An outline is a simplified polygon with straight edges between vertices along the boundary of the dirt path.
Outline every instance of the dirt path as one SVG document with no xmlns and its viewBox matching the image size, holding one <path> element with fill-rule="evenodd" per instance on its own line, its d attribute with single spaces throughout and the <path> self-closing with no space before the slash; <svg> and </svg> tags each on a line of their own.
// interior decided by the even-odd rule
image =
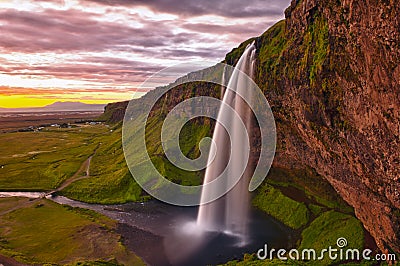
<svg viewBox="0 0 400 266">
<path fill-rule="evenodd" d="M 62 190 L 71 184 L 79 180 L 84 179 L 90 177 L 90 164 L 93 157 L 93 155 L 91 155 L 80 167 L 78 171 L 70 178 L 65 181 L 56 189 L 48 193 L 48 194 L 52 194 L 54 193 Z M 82 176 L 81 173 L 85 171 L 85 175 Z"/>
<path fill-rule="evenodd" d="M 1 216 L 22 208 L 26 208 L 36 204 L 36 202 L 42 198 L 62 190 L 74 182 L 90 177 L 90 164 L 92 159 L 96 152 L 100 145 L 98 145 L 91 156 L 83 163 L 75 174 L 71 177 L 65 181 L 57 188 L 49 192 L 43 194 L 43 196 L 39 198 L 34 198 L 28 199 L 20 204 L 14 207 L 4 211 L 0 213 L 0 217 Z M 27 264 L 23 264 L 13 259 L 0 254 L 0 266 L 24 266 Z M 81 174 L 84 173 L 84 175 Z"/>
<path fill-rule="evenodd" d="M 17 261 L 12 258 L 7 257 L 0 254 L 0 266 L 4 265 L 5 266 L 25 266 L 28 264 L 24 264 Z"/>
<path fill-rule="evenodd" d="M 43 194 L 41 197 L 28 199 L 24 202 L 23 203 L 2 212 L 0 212 L 0 216 L 1 216 L 14 211 L 18 209 L 23 208 L 29 207 L 35 204 L 37 200 L 44 197 L 52 195 L 52 194 L 62 190 L 74 182 L 90 177 L 90 164 L 95 152 L 94 152 L 80 167 L 76 173 L 70 178 L 65 181 L 57 188 L 49 192 Z M 81 175 L 84 171 L 85 175 Z"/>
<path fill-rule="evenodd" d="M 83 163 L 75 174 L 70 178 L 65 181 L 57 188 L 45 194 L 45 196 L 48 196 L 60 191 L 64 189 L 73 183 L 80 180 L 85 179 L 90 177 L 90 167 L 91 161 L 96 152 L 100 145 L 100 143 L 96 148 L 91 156 Z M 86 173 L 82 176 L 81 174 L 82 172 Z"/>
<path fill-rule="evenodd" d="M 35 204 L 35 200 L 36 202 L 39 198 L 35 199 L 25 199 L 27 200 L 23 202 L 18 204 L 14 207 L 6 210 L 0 213 L 0 217 L 4 215 L 12 212 L 22 208 L 26 208 L 31 206 Z"/>
</svg>

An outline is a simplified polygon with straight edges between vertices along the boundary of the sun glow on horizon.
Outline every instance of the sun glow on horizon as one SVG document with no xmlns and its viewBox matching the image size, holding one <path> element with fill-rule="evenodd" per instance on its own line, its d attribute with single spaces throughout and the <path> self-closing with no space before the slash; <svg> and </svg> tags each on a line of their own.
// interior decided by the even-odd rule
<svg viewBox="0 0 400 266">
<path fill-rule="evenodd" d="M 82 94 L 78 93 L 64 94 L 58 94 L 36 95 L 32 94 L 2 95 L 0 87 L 0 108 L 19 108 L 42 107 L 51 104 L 55 102 L 80 102 L 88 104 L 105 104 L 129 100 L 140 97 L 145 93 L 143 92 L 133 92 L 112 93 L 108 92 L 104 93 L 86 93 Z"/>
<path fill-rule="evenodd" d="M 141 84 L 151 76 L 168 67 L 190 62 L 210 62 L 210 66 L 224 59 L 225 54 L 244 40 L 258 35 L 275 21 L 282 19 L 284 7 L 289 3 L 276 4 L 272 13 L 267 4 L 253 10 L 244 10 L 249 4 L 239 4 L 226 9 L 224 4 L 215 5 L 210 3 L 199 6 L 196 0 L 186 2 L 188 7 L 182 5 L 179 0 L 171 1 L 171 5 L 155 1 L 106 1 L 62 0 L 46 1 L 24 0 L 0 0 L 0 30 L 2 34 L 0 41 L 0 108 L 40 107 L 59 101 L 77 101 L 85 103 L 106 103 L 129 100 L 140 97 L 148 91 L 160 86 L 166 85 L 194 70 L 183 71 L 174 77 L 166 77 L 142 88 Z"/>
<path fill-rule="evenodd" d="M 121 101 L 128 100 L 130 99 L 112 100 L 86 100 L 74 99 L 70 100 L 66 99 L 56 99 L 36 98 L 32 98 L 28 96 L 0 96 L 0 108 L 24 108 L 43 107 L 52 104 L 56 102 L 79 102 L 89 104 L 106 104 Z"/>
</svg>

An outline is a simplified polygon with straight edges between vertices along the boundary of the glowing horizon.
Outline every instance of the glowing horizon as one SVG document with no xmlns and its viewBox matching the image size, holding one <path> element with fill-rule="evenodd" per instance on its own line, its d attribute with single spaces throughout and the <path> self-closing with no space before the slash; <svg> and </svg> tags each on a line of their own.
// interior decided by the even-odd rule
<svg viewBox="0 0 400 266">
<path fill-rule="evenodd" d="M 278 3 L 272 0 L 250 0 L 251 2 L 231 4 L 228 0 L 220 0 L 217 6 L 213 0 L 203 0 L 200 6 L 196 0 L 185 0 L 185 5 L 179 0 L 170 0 L 168 5 L 159 0 L 143 2 L 127 1 L 94 1 L 74 0 L 69 1 L 57 0 L 0 0 L 0 31 L 3 35 L 0 39 L 0 107 L 12 108 L 44 106 L 57 101 L 77 101 L 87 103 L 104 103 L 129 100 L 136 96 L 140 96 L 152 88 L 135 92 L 142 82 L 155 73 L 166 67 L 190 61 L 215 61 L 220 62 L 229 51 L 248 38 L 260 35 L 271 25 L 283 18 L 283 11 L 291 0 L 286 0 Z M 161 81 L 153 87 L 167 84 Z M 255 7 L 248 10 L 248 6 Z"/>
<path fill-rule="evenodd" d="M 57 102 L 80 102 L 90 104 L 105 104 L 109 103 L 129 100 L 140 97 L 146 92 L 144 90 L 130 89 L 120 89 L 116 91 L 115 89 L 77 89 L 71 88 L 67 89 L 55 88 L 28 88 L 0 86 L 0 108 L 18 108 L 41 107 Z"/>
<path fill-rule="evenodd" d="M 31 108 L 44 107 L 52 104 L 56 102 L 79 102 L 87 104 L 106 104 L 116 102 L 125 101 L 131 99 L 109 100 L 92 100 L 70 99 L 64 99 L 58 98 L 60 99 L 32 98 L 28 97 L 30 96 L 12 97 L 9 96 L 3 97 L 0 96 L 0 108 Z"/>
</svg>

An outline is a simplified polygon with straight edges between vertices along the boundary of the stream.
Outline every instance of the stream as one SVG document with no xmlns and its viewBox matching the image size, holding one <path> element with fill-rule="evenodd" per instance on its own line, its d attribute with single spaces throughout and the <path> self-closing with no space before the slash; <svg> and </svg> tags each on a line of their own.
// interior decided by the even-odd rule
<svg viewBox="0 0 400 266">
<path fill-rule="evenodd" d="M 250 209 L 249 220 L 249 241 L 245 246 L 238 245 L 239 241 L 236 236 L 217 232 L 200 232 L 196 226 L 198 207 L 178 207 L 153 200 L 141 203 L 130 203 L 113 205 L 90 204 L 77 201 L 61 196 L 46 196 L 46 198 L 55 202 L 61 204 L 93 210 L 118 221 L 117 232 L 122 235 L 124 244 L 146 262 L 151 265 L 212 265 L 225 263 L 231 260 L 242 259 L 245 253 L 255 253 L 266 244 L 273 249 L 288 248 L 295 244 L 295 232 L 266 214 L 254 208 Z M 46 193 L 36 192 L 0 192 L 0 197 L 19 197 L 38 198 L 43 197 Z"/>
</svg>

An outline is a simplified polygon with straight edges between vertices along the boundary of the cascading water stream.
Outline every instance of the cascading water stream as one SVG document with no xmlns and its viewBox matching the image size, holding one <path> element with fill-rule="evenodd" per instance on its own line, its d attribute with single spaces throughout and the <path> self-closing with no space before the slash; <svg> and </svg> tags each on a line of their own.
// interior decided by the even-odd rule
<svg viewBox="0 0 400 266">
<path fill-rule="evenodd" d="M 233 131 L 228 133 L 220 123 L 216 122 L 213 138 L 214 145 L 211 148 L 210 154 L 216 154 L 212 161 L 209 162 L 205 175 L 204 183 L 208 183 L 214 180 L 225 171 L 230 183 L 229 177 L 234 173 L 242 172 L 245 169 L 238 183 L 224 196 L 213 202 L 201 205 L 198 213 L 197 224 L 202 230 L 209 231 L 218 231 L 239 236 L 241 240 L 240 244 L 245 245 L 247 241 L 248 230 L 249 194 L 248 189 L 249 183 L 253 170 L 249 163 L 250 159 L 244 156 L 243 144 L 245 139 L 249 137 L 249 135 L 243 135 L 242 131 L 236 130 L 239 126 L 238 121 L 232 118 L 231 120 Z M 255 57 L 256 49 L 254 43 L 248 45 L 238 62 L 236 67 L 230 77 L 228 84 L 227 89 L 222 88 L 223 98 L 220 110 L 218 116 L 218 122 L 221 116 L 226 115 L 224 107 L 224 104 L 228 105 L 235 110 L 245 125 L 248 134 L 251 132 L 252 122 L 252 111 L 243 99 L 238 94 L 251 97 L 249 87 L 249 80 L 238 74 L 239 71 L 245 73 L 252 78 L 254 77 Z M 201 202 L 207 197 L 207 194 L 214 193 L 213 188 L 209 188 L 202 191 Z M 232 162 L 231 167 L 225 170 L 229 160 Z"/>
</svg>

